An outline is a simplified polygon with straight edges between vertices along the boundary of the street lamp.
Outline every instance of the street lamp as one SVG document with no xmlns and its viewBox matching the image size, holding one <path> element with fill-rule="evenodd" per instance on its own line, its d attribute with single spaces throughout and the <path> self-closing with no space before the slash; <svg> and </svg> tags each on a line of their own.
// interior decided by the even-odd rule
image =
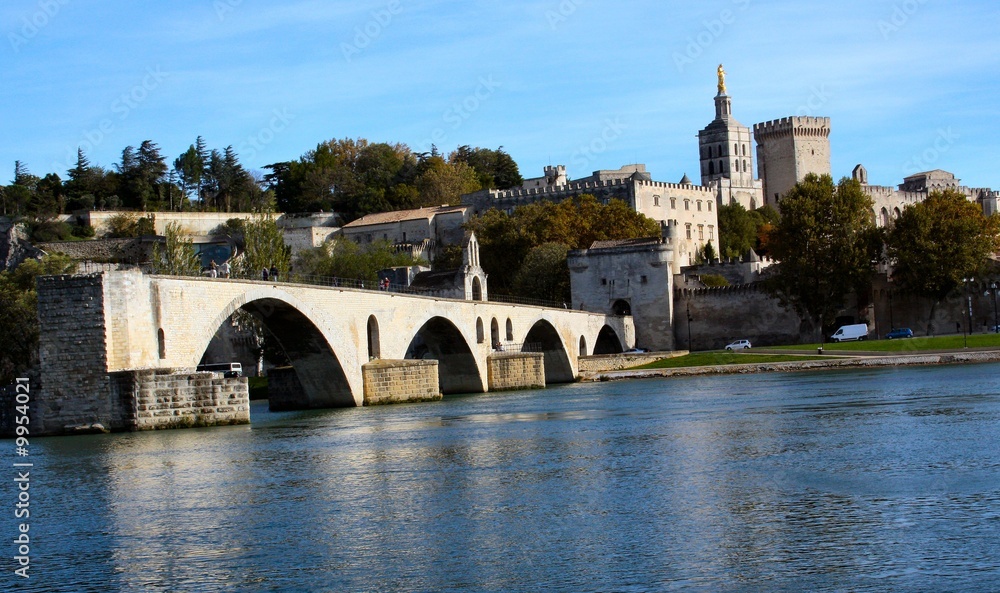
<svg viewBox="0 0 1000 593">
<path fill-rule="evenodd" d="M 972 306 L 971 293 L 968 286 L 975 281 L 976 278 L 970 277 L 968 278 L 963 278 L 963 282 L 965 286 L 967 298 L 967 332 L 964 332 L 964 340 L 965 348 L 967 348 L 967 340 L 968 336 L 972 331 L 971 327 L 972 319 Z"/>
</svg>

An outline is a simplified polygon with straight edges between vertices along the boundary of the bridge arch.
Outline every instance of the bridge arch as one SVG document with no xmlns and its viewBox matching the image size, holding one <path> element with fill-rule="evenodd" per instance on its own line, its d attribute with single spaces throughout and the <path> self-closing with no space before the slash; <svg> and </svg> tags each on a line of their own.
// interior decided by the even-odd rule
<svg viewBox="0 0 1000 593">
<path fill-rule="evenodd" d="M 206 328 L 198 350 L 201 357 L 207 351 L 215 334 L 238 310 L 246 311 L 261 323 L 272 335 L 289 360 L 303 391 L 293 395 L 295 407 L 316 409 L 354 406 L 359 405 L 353 394 L 350 382 L 340 361 L 323 330 L 313 321 L 316 317 L 308 308 L 289 295 L 279 291 L 254 289 L 242 294 L 230 302 L 213 320 Z"/>
<path fill-rule="evenodd" d="M 379 327 L 378 321 L 375 315 L 371 315 L 368 319 L 367 326 L 367 334 L 368 354 L 369 360 L 381 359 Z"/>
<path fill-rule="evenodd" d="M 407 348 L 405 355 L 405 359 L 433 359 L 438 361 L 439 386 L 442 394 L 471 393 L 481 393 L 485 390 L 476 359 L 461 331 L 448 319 L 438 316 L 430 319 L 417 331 Z M 478 336 L 482 335 L 482 319 L 477 319 Z"/>
<path fill-rule="evenodd" d="M 595 355 L 618 354 L 624 351 L 622 341 L 614 329 L 605 324 L 600 331 L 595 342 L 593 353 Z"/>
<path fill-rule="evenodd" d="M 536 345 L 544 355 L 544 363 L 546 384 L 563 383 L 573 382 L 575 378 L 566 347 L 555 328 L 549 321 L 543 319 L 536 322 L 529 331 L 524 340 L 526 345 Z"/>
</svg>

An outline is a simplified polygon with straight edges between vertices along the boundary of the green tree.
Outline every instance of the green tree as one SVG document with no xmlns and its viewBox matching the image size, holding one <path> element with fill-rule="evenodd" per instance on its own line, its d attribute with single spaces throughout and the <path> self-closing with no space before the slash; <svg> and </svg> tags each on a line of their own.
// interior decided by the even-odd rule
<svg viewBox="0 0 1000 593">
<path fill-rule="evenodd" d="M 410 254 L 396 252 L 389 241 L 376 241 L 364 247 L 346 238 L 339 237 L 319 247 L 301 252 L 296 260 L 295 269 L 300 274 L 361 280 L 375 287 L 379 279 L 377 272 L 388 268 L 427 264 L 423 261 L 414 259 Z"/>
<path fill-rule="evenodd" d="M 244 250 L 241 256 L 236 259 L 236 270 L 239 275 L 250 278 L 258 277 L 262 269 L 277 268 L 281 277 L 287 277 L 291 263 L 290 249 L 285 245 L 282 232 L 277 226 L 274 216 L 268 213 L 255 215 L 244 223 Z"/>
<path fill-rule="evenodd" d="M 935 310 L 941 301 L 960 287 L 964 278 L 982 276 L 992 254 L 1000 247 L 1000 218 L 995 214 L 986 218 L 979 206 L 956 190 L 932 191 L 925 201 L 906 207 L 890 229 L 887 239 L 887 254 L 892 267 L 892 282 L 902 290 L 931 300 L 927 333 L 932 334 Z"/>
<path fill-rule="evenodd" d="M 481 188 L 498 189 L 506 189 L 523 184 L 523 179 L 515 162 L 501 147 L 495 150 L 480 148 L 471 148 L 468 144 L 460 147 L 448 157 L 450 162 L 462 162 L 468 165 L 476 172 Z"/>
<path fill-rule="evenodd" d="M 719 232 L 720 251 L 725 258 L 736 258 L 741 257 L 756 247 L 758 232 L 758 225 L 751 213 L 738 203 L 720 206 L 717 211 Z"/>
<path fill-rule="evenodd" d="M 567 257 L 569 249 L 565 244 L 550 242 L 539 245 L 531 249 L 514 278 L 514 288 L 517 295 L 525 297 L 558 302 L 570 302 L 570 278 Z"/>
<path fill-rule="evenodd" d="M 818 338 L 825 326 L 832 324 L 852 293 L 863 299 L 870 291 L 870 284 L 882 245 L 879 233 L 875 226 L 871 198 L 863 192 L 858 182 L 845 178 L 836 187 L 829 175 L 818 176 L 810 173 L 780 201 L 781 218 L 770 239 L 772 254 L 778 261 L 776 274 L 768 281 L 767 286 L 783 305 L 792 306 L 803 319 L 809 321 Z"/>
<path fill-rule="evenodd" d="M 464 194 L 478 191 L 481 187 L 477 174 L 471 167 L 463 162 L 449 162 L 438 156 L 431 156 L 422 165 L 423 170 L 415 181 L 420 197 L 420 206 L 427 206 L 454 205 L 460 203 L 460 197 Z"/>
<path fill-rule="evenodd" d="M 37 364 L 39 332 L 37 306 L 36 277 L 43 275 L 72 273 L 76 266 L 76 262 L 66 256 L 58 255 L 47 255 L 41 260 L 27 260 L 13 270 L 0 273 L 0 333 L 5 339 L 0 340 L 0 383 L 7 384 Z"/>
<path fill-rule="evenodd" d="M 201 265 L 193 247 L 192 241 L 185 235 L 180 224 L 173 222 L 167 224 L 164 235 L 164 241 L 162 246 L 158 243 L 154 245 L 153 259 L 154 273 L 166 275 L 197 275 L 201 269 Z"/>
</svg>

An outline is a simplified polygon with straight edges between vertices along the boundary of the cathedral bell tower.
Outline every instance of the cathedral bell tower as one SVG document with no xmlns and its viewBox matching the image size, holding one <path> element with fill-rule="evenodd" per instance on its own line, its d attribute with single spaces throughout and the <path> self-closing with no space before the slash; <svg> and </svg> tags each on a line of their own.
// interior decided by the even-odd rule
<svg viewBox="0 0 1000 593">
<path fill-rule="evenodd" d="M 750 129 L 733 118 L 731 97 L 727 94 L 725 79 L 726 74 L 721 63 L 718 68 L 718 93 L 715 98 L 715 119 L 699 133 L 699 141 L 701 176 L 702 185 L 707 186 L 718 180 L 727 179 L 732 180 L 734 186 L 753 187 L 753 158 Z"/>
</svg>

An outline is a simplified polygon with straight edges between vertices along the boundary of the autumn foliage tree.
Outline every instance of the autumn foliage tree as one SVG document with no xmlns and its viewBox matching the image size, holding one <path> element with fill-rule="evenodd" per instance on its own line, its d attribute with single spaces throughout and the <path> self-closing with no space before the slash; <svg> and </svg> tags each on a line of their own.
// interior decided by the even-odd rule
<svg viewBox="0 0 1000 593">
<path fill-rule="evenodd" d="M 830 175 L 809 174 L 783 197 L 779 205 L 781 217 L 770 237 L 771 253 L 778 261 L 776 273 L 766 284 L 782 304 L 793 307 L 800 316 L 811 323 L 814 332 L 818 332 L 835 321 L 837 315 L 845 306 L 850 295 L 867 295 L 882 246 L 881 236 L 875 225 L 871 199 L 861 188 L 857 181 L 845 178 L 835 185 Z"/>
<path fill-rule="evenodd" d="M 906 207 L 892 226 L 887 238 L 887 254 L 892 267 L 892 282 L 901 290 L 931 300 L 927 333 L 933 333 L 932 324 L 936 308 L 941 301 L 960 287 L 964 278 L 981 275 L 989 261 L 989 257 L 1000 248 L 1000 218 L 995 214 L 988 217 L 983 214 L 981 207 L 955 190 L 932 191 L 926 200 Z"/>
</svg>

